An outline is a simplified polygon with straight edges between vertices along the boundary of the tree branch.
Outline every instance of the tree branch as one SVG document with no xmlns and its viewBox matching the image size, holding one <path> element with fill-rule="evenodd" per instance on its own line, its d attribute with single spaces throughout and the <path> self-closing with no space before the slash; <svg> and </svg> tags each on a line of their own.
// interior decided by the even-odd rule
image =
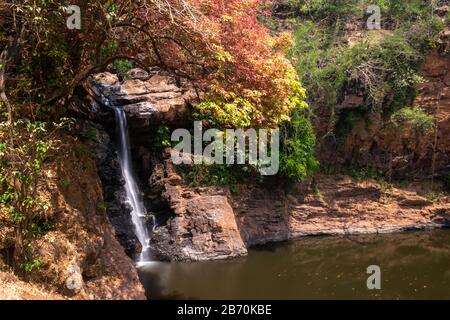
<svg viewBox="0 0 450 320">
<path fill-rule="evenodd" d="M 1 52 L 0 57 L 0 101 L 6 106 L 8 115 L 9 131 L 9 139 L 12 147 L 14 141 L 14 136 L 13 132 L 14 130 L 13 109 L 11 104 L 6 94 L 6 83 L 11 66 L 16 64 L 19 56 L 21 43 L 24 33 L 24 27 L 19 36 L 10 39 L 8 44 L 5 49 Z"/>
<path fill-rule="evenodd" d="M 129 60 L 134 62 L 146 71 L 150 73 L 149 65 L 142 61 L 134 57 L 129 56 L 125 55 L 117 55 L 110 57 L 103 62 L 99 64 L 92 64 L 86 67 L 75 76 L 67 87 L 57 92 L 49 99 L 44 104 L 50 104 L 62 98 L 67 97 L 69 101 L 73 95 L 74 91 L 78 84 L 94 73 L 104 71 L 108 65 L 112 63 L 117 60 Z"/>
</svg>

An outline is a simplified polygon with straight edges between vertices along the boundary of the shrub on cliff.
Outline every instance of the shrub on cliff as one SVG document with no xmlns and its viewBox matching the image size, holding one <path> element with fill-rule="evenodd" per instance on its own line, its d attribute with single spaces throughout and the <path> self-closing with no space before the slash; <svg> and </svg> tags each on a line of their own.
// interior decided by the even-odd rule
<svg viewBox="0 0 450 320">
<path fill-rule="evenodd" d="M 308 176 L 313 173 L 318 169 L 318 163 L 315 159 L 315 146 L 316 140 L 313 128 L 306 109 L 296 109 L 291 115 L 291 121 L 286 123 L 282 126 L 281 139 L 280 162 L 280 173 L 292 182 L 304 180 Z"/>
<path fill-rule="evenodd" d="M 33 247 L 33 241 L 43 234 L 51 224 L 47 216 L 50 204 L 40 196 L 39 189 L 43 179 L 43 173 L 45 162 L 49 156 L 58 151 L 62 143 L 57 137 L 57 132 L 71 120 L 64 119 L 50 128 L 45 122 L 33 122 L 21 120 L 15 121 L 11 129 L 9 121 L 0 121 L 0 209 L 8 214 L 6 221 L 0 221 L 0 223 L 5 223 L 13 228 L 13 246 L 9 249 L 13 251 L 15 268 L 20 268 L 26 272 L 30 272 L 34 269 L 39 267 L 40 261 L 36 259 Z"/>
<path fill-rule="evenodd" d="M 424 80 L 420 75 L 420 66 L 426 54 L 438 44 L 438 35 L 444 26 L 443 17 L 438 16 L 435 2 L 418 0 L 408 1 L 390 1 L 344 0 L 340 1 L 304 0 L 278 0 L 274 9 L 276 15 L 292 18 L 288 21 L 294 26 L 295 45 L 289 52 L 303 84 L 307 90 L 309 102 L 319 119 L 329 118 L 328 123 L 316 122 L 318 132 L 324 139 L 322 145 L 345 142 L 344 146 L 338 146 L 338 155 L 349 150 L 350 139 L 346 140 L 349 131 L 355 123 L 361 123 L 366 119 L 377 119 L 381 122 L 389 122 L 392 114 L 404 107 L 411 105 L 417 93 L 416 84 Z M 365 12 L 369 5 L 378 5 L 381 11 L 381 30 L 368 30 L 365 23 L 369 15 Z M 334 163 L 335 159 L 324 150 L 324 160 Z M 357 162 L 358 155 L 354 154 L 351 160 Z M 380 149 L 387 147 L 381 144 Z"/>
<path fill-rule="evenodd" d="M 415 107 L 411 108 L 410 107 L 406 107 L 401 109 L 396 112 L 391 116 L 391 120 L 396 127 L 400 127 L 406 124 L 410 125 L 417 131 L 424 134 L 429 133 L 433 131 L 435 127 L 435 120 L 433 116 L 426 113 L 424 109 L 419 107 Z"/>
<path fill-rule="evenodd" d="M 333 108 L 342 102 L 343 97 L 350 89 L 364 96 L 364 104 L 375 109 L 391 111 L 410 103 L 415 93 L 414 85 L 421 81 L 419 74 L 419 66 L 426 50 L 430 48 L 431 41 L 440 29 L 434 25 L 425 25 L 419 22 L 410 28 L 400 28 L 393 31 L 369 33 L 351 46 L 348 45 L 345 36 L 336 31 L 340 26 L 327 27 L 313 21 L 306 21 L 299 24 L 295 33 L 296 45 L 291 51 L 292 58 L 296 62 L 297 70 L 303 83 L 307 89 L 311 101 L 321 107 Z"/>
<path fill-rule="evenodd" d="M 367 6 L 375 5 L 380 8 L 384 23 L 398 26 L 404 24 L 408 24 L 414 21 L 416 22 L 425 18 L 429 18 L 433 11 L 433 8 L 437 6 L 437 1 L 423 0 L 409 0 L 407 1 L 399 0 L 302 0 L 275 0 L 275 12 L 283 14 L 283 16 L 298 17 L 298 16 L 311 18 L 317 21 L 320 20 L 329 24 L 334 24 L 340 21 L 344 21 L 350 18 L 357 18 L 366 15 Z"/>
</svg>

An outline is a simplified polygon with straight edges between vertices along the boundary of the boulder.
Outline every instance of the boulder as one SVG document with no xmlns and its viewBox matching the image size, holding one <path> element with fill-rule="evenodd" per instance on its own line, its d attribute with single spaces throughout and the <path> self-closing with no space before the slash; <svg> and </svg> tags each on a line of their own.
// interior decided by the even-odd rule
<svg viewBox="0 0 450 320">
<path fill-rule="evenodd" d="M 184 184 L 182 179 L 176 172 L 174 165 L 170 160 L 166 160 L 164 164 L 157 165 L 150 180 L 152 188 L 156 190 L 161 190 L 162 196 L 168 203 L 174 214 L 168 221 L 166 225 L 157 228 L 152 235 L 151 245 L 156 256 L 161 260 L 192 261 L 214 260 L 239 257 L 247 255 L 247 249 L 241 237 L 235 218 L 233 210 L 229 203 L 228 198 L 220 188 L 193 188 Z"/>
<path fill-rule="evenodd" d="M 190 124 L 191 119 L 190 114 L 190 102 L 195 99 L 196 95 L 192 87 L 186 84 L 177 85 L 176 79 L 170 75 L 166 75 L 162 72 L 149 74 L 140 69 L 134 69 L 129 72 L 131 78 L 120 83 L 116 76 L 109 73 L 103 73 L 94 75 L 89 82 L 89 90 L 93 94 L 95 101 L 99 101 L 112 107 L 123 107 L 127 114 L 130 124 L 134 131 L 144 131 L 152 125 L 164 124 L 176 127 Z"/>
</svg>

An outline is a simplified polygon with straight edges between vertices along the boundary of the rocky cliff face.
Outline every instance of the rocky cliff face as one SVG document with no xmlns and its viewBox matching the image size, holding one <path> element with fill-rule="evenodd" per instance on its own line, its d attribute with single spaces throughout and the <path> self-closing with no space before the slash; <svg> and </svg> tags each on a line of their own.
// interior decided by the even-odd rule
<svg viewBox="0 0 450 320">
<path fill-rule="evenodd" d="M 145 299 L 144 290 L 140 283 L 132 261 L 126 255 L 123 249 L 116 239 L 114 230 L 106 216 L 100 181 L 97 174 L 97 167 L 84 146 L 75 139 L 67 136 L 60 138 L 65 141 L 65 146 L 54 160 L 45 167 L 45 178 L 40 186 L 39 192 L 45 197 L 51 210 L 47 217 L 48 221 L 52 226 L 49 231 L 35 241 L 33 245 L 36 256 L 41 262 L 41 266 L 26 275 L 31 282 L 38 285 L 44 286 L 46 291 L 56 292 L 62 297 L 74 299 Z M 10 232 L 6 224 L 0 223 L 0 234 L 7 236 L 0 241 L 0 252 L 4 248 L 8 248 L 8 236 Z M 0 222 L 4 213 L 0 212 Z M 4 284 L 0 280 L 0 288 Z"/>
<path fill-rule="evenodd" d="M 431 114 L 435 116 L 436 121 L 437 135 L 432 137 L 430 142 L 433 147 L 436 142 L 436 154 L 435 152 L 436 169 L 442 174 L 450 174 L 450 80 L 450 61 L 449 48 L 446 55 L 441 54 L 436 50 L 431 53 L 427 58 L 422 67 L 422 73 L 426 81 L 418 86 L 419 95 L 416 99 L 415 104 L 424 108 Z M 450 43 L 450 30 L 448 30 L 444 38 L 447 43 Z"/>
<path fill-rule="evenodd" d="M 439 203 L 434 203 L 420 196 L 414 191 L 401 190 L 394 188 L 386 190 L 375 181 L 356 182 L 348 176 L 318 176 L 314 188 L 307 184 L 298 184 L 285 195 L 275 195 L 269 190 L 256 189 L 256 186 L 244 186 L 239 196 L 233 197 L 233 204 L 239 227 L 249 245 L 313 235 L 336 235 L 382 233 L 419 229 L 450 226 L 450 213 L 449 198 L 442 198 Z"/>
<path fill-rule="evenodd" d="M 124 207 L 124 195 L 116 156 L 113 151 L 114 131 L 113 113 L 107 106 L 119 106 L 125 108 L 130 126 L 133 153 L 140 180 L 143 184 L 148 211 L 156 213 L 158 225 L 151 238 L 155 256 L 162 260 L 188 260 L 192 261 L 231 258 L 246 255 L 248 247 L 269 242 L 281 241 L 307 235 L 330 234 L 376 233 L 433 227 L 447 226 L 449 219 L 449 202 L 446 197 L 439 203 L 432 203 L 413 191 L 399 190 L 384 190 L 377 182 L 357 182 L 347 177 L 318 177 L 314 191 L 308 183 L 298 185 L 287 193 L 280 186 L 240 185 L 239 195 L 232 194 L 225 188 L 192 188 L 185 183 L 170 160 L 170 150 L 163 157 L 153 154 L 151 144 L 154 127 L 163 124 L 173 128 L 191 126 L 190 109 L 196 98 L 193 89 L 158 70 L 150 74 L 137 70 L 131 70 L 130 79 L 120 82 L 116 76 L 106 73 L 95 75 L 87 87 L 91 97 L 88 103 L 92 111 L 83 111 L 92 122 L 87 122 L 88 131 L 96 130 L 97 140 L 89 144 L 94 152 L 102 181 L 109 217 L 116 229 L 116 236 L 130 255 L 139 251 L 134 236 L 128 208 Z M 357 157 L 376 162 L 387 170 L 387 161 L 380 158 L 381 146 L 396 143 L 393 165 L 396 172 L 404 170 L 418 172 L 430 163 L 431 135 L 427 140 L 415 139 L 410 132 L 399 137 L 380 125 L 381 119 L 358 122 L 347 136 L 342 149 L 349 158 Z M 427 82 L 418 87 L 421 93 L 417 102 L 431 113 L 435 113 L 439 123 L 437 162 L 438 169 L 445 171 L 449 155 L 446 136 L 448 103 L 446 95 L 448 72 L 448 57 L 434 52 L 424 64 L 423 73 Z M 350 96 L 345 101 L 349 104 L 359 104 Z"/>
<path fill-rule="evenodd" d="M 238 194 L 233 194 L 226 188 L 190 188 L 177 173 L 177 169 L 169 159 L 170 150 L 166 150 L 166 161 L 158 165 L 150 180 L 150 184 L 155 192 L 160 192 L 164 200 L 168 202 L 174 214 L 165 225 L 160 225 L 153 235 L 152 245 L 159 258 L 166 260 L 203 260 L 231 258 L 247 254 L 246 248 L 256 245 L 314 235 L 338 235 L 380 233 L 439 227 L 450 227 L 450 197 L 443 197 L 437 202 L 431 202 L 419 194 L 416 188 L 407 189 L 385 188 L 375 181 L 358 182 L 347 176 L 318 176 L 314 187 L 309 183 L 299 183 L 287 192 L 279 185 L 240 184 Z"/>
<path fill-rule="evenodd" d="M 337 106 L 336 112 L 337 116 L 348 111 L 352 111 L 351 128 L 341 137 L 336 137 L 326 125 L 330 120 L 330 114 L 318 114 L 315 123 L 318 140 L 318 147 L 317 156 L 323 166 L 344 166 L 349 164 L 360 163 L 368 165 L 387 174 L 392 171 L 393 176 L 397 178 L 427 178 L 432 176 L 432 162 L 435 157 L 435 175 L 440 176 L 450 175 L 450 147 L 448 142 L 450 105 L 449 95 L 450 59 L 448 48 L 443 45 L 441 49 L 432 51 L 426 58 L 420 70 L 425 81 L 417 86 L 418 96 L 412 104 L 422 108 L 436 119 L 437 129 L 437 138 L 434 132 L 423 134 L 418 132 L 412 126 L 398 131 L 389 124 L 389 119 L 376 112 L 361 112 L 357 109 L 363 102 L 363 97 L 356 92 L 354 88 L 350 88 L 341 105 Z M 449 42 L 450 33 L 448 29 L 441 34 L 441 41 L 444 45 Z"/>
<path fill-rule="evenodd" d="M 140 251 L 140 246 L 134 233 L 134 227 L 130 216 L 131 208 L 127 205 L 124 185 L 115 145 L 117 137 L 113 108 L 118 107 L 123 108 L 127 115 L 133 158 L 137 177 L 145 194 L 144 198 L 148 213 L 166 209 L 164 204 L 156 197 L 151 195 L 151 191 L 145 183 L 153 170 L 155 163 L 155 157 L 152 153 L 153 139 L 159 125 L 163 125 L 172 127 L 189 126 L 190 122 L 191 104 L 195 102 L 197 96 L 194 90 L 185 82 L 177 79 L 158 69 L 153 70 L 149 73 L 139 69 L 133 69 L 128 73 L 127 80 L 120 81 L 117 75 L 106 72 L 97 74 L 85 82 L 82 91 L 80 100 L 75 101 L 71 106 L 72 113 L 78 118 L 78 129 L 79 133 L 95 158 L 102 184 L 102 188 L 105 199 L 105 205 L 109 218 L 115 229 L 117 238 L 131 258 Z"/>
<path fill-rule="evenodd" d="M 129 72 L 128 80 L 120 81 L 116 75 L 106 72 L 95 75 L 85 83 L 84 87 L 88 94 L 88 100 L 83 107 L 77 107 L 79 113 L 97 122 L 112 125 L 114 120 L 113 113 L 105 106 L 122 107 L 128 116 L 132 134 L 136 137 L 148 134 L 154 126 L 162 124 L 178 127 L 190 125 L 190 105 L 195 102 L 197 96 L 194 89 L 186 82 L 177 79 L 158 69 L 151 73 L 138 69 L 134 69 Z"/>
</svg>

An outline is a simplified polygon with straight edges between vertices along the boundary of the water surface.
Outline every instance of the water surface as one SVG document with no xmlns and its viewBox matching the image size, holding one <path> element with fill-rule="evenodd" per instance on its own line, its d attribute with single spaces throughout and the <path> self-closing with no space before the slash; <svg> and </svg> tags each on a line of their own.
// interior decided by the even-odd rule
<svg viewBox="0 0 450 320">
<path fill-rule="evenodd" d="M 450 229 L 384 235 L 341 237 L 321 237 L 305 238 L 290 242 L 260 247 L 251 249 L 248 257 L 234 260 L 196 263 L 154 263 L 140 269 L 140 276 L 149 297 L 155 299 L 352 299 L 450 299 Z M 368 276 L 366 270 L 369 265 L 379 265 L 382 271 L 382 290 L 369 291 L 366 284 Z"/>
</svg>

